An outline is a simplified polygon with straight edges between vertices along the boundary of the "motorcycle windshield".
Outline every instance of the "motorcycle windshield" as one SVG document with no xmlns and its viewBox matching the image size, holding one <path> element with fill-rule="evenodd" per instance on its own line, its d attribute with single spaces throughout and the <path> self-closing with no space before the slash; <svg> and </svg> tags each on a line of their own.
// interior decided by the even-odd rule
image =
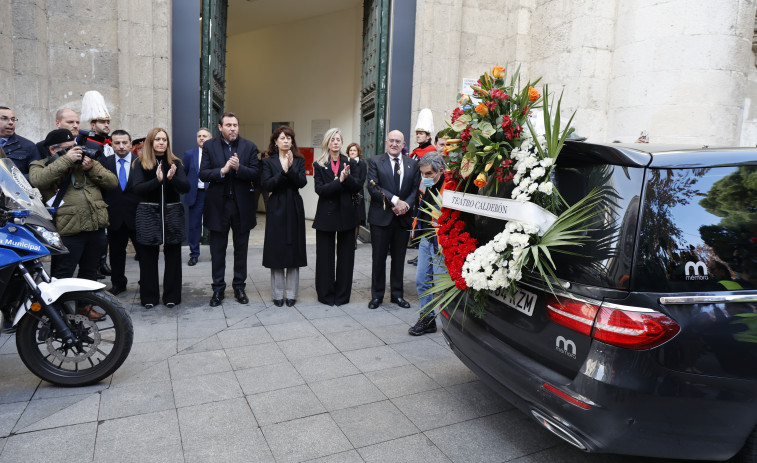
<svg viewBox="0 0 757 463">
<path fill-rule="evenodd" d="M 52 220 L 52 218 L 42 201 L 42 196 L 38 189 L 32 187 L 21 172 L 10 159 L 4 158 L 0 160 L 0 189 L 2 192 L 2 203 L 1 207 L 6 210 L 28 210 L 32 214 L 46 220 Z"/>
</svg>

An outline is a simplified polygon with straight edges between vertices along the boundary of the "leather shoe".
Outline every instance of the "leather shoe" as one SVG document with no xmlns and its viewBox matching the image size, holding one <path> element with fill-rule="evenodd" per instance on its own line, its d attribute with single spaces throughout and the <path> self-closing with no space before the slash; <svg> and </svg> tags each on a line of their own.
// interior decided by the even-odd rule
<svg viewBox="0 0 757 463">
<path fill-rule="evenodd" d="M 286 305 L 289 307 L 291 307 L 295 305 L 296 301 L 295 299 L 286 299 Z"/>
<path fill-rule="evenodd" d="M 396 298 L 392 297 L 394 298 L 391 298 L 391 302 L 403 308 L 410 308 L 410 303 L 403 299 L 402 297 Z"/>
<path fill-rule="evenodd" d="M 90 321 L 101 321 L 106 318 L 106 314 L 101 313 L 96 311 L 91 305 L 87 305 L 82 307 L 77 310 L 77 314 L 87 316 Z"/>
<path fill-rule="evenodd" d="M 246 304 L 250 301 L 249 300 L 243 288 L 237 288 L 239 289 L 234 289 L 234 296 L 237 301 L 241 304 Z"/>
<path fill-rule="evenodd" d="M 126 291 L 126 285 L 117 285 L 113 284 L 110 289 L 109 292 L 113 295 L 117 295 Z"/>
<path fill-rule="evenodd" d="M 382 300 L 377 298 L 373 298 L 369 303 L 368 306 L 369 309 L 374 309 L 378 308 L 381 304 L 382 302 Z"/>
<path fill-rule="evenodd" d="M 196 257 L 190 257 L 188 263 L 189 266 L 193 266 L 197 264 L 198 262 L 198 258 Z"/>
<path fill-rule="evenodd" d="M 277 299 L 273 300 L 273 302 L 276 307 L 282 307 L 284 304 L 284 300 L 282 299 Z"/>
<path fill-rule="evenodd" d="M 106 257 L 102 257 L 98 268 L 98 271 L 106 276 L 111 276 L 112 272 L 112 268 L 108 265 Z"/>
<path fill-rule="evenodd" d="M 210 307 L 216 307 L 220 305 L 225 296 L 224 295 L 223 291 L 217 290 L 218 291 L 214 291 L 209 303 Z"/>
<path fill-rule="evenodd" d="M 408 264 L 417 266 L 418 264 L 418 257 L 414 257 L 416 258 L 409 259 L 407 262 Z"/>
</svg>

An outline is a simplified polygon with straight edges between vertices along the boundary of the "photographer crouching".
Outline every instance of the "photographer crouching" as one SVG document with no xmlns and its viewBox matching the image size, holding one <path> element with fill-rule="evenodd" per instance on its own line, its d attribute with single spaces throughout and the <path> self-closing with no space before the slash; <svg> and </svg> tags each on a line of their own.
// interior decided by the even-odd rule
<svg viewBox="0 0 757 463">
<path fill-rule="evenodd" d="M 101 252 L 105 244 L 105 229 L 108 225 L 107 205 L 104 201 L 101 189 L 115 189 L 118 185 L 117 177 L 92 157 L 98 154 L 92 150 L 76 145 L 75 138 L 68 129 L 57 129 L 50 132 L 45 139 L 44 144 L 49 154 L 47 158 L 30 163 L 29 180 L 31 185 L 39 189 L 47 205 L 56 208 L 55 225 L 70 254 L 53 256 L 50 275 L 57 278 L 73 277 L 77 264 L 79 268 L 78 277 L 96 281 L 97 269 Z"/>
</svg>

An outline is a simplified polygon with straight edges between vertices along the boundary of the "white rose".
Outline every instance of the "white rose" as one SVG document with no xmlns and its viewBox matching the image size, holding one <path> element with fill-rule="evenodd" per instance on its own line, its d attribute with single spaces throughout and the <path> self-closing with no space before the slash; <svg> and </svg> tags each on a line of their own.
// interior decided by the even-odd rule
<svg viewBox="0 0 757 463">
<path fill-rule="evenodd" d="M 553 191 L 553 184 L 550 182 L 547 182 L 540 184 L 538 188 L 540 192 L 545 193 L 543 194 L 551 195 Z"/>
<path fill-rule="evenodd" d="M 546 174 L 546 170 L 542 167 L 537 167 L 533 169 L 532 169 L 530 173 L 530 178 L 536 180 L 534 179 L 538 179 L 542 177 Z"/>
<path fill-rule="evenodd" d="M 546 157 L 540 161 L 540 165 L 545 168 L 553 165 L 554 163 L 554 159 L 549 157 Z"/>
</svg>

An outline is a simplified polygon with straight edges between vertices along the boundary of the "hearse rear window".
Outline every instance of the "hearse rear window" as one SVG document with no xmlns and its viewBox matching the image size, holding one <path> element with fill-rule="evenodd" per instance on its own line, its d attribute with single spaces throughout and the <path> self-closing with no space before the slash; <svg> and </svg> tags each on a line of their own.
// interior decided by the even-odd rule
<svg viewBox="0 0 757 463">
<path fill-rule="evenodd" d="M 579 156 L 568 159 L 559 158 L 554 180 L 558 190 L 568 204 L 573 204 L 588 195 L 594 187 L 606 187 L 606 200 L 598 216 L 598 221 L 585 245 L 568 249 L 579 255 L 570 255 L 557 252 L 552 253 L 556 268 L 556 275 L 561 279 L 587 285 L 618 289 L 629 289 L 637 222 L 643 178 L 643 169 L 585 162 L 581 162 Z M 488 241 L 505 227 L 503 221 L 477 216 L 474 222 L 476 230 L 474 234 L 480 242 Z"/>
<path fill-rule="evenodd" d="M 753 289 L 757 288 L 757 167 L 752 166 L 688 169 L 653 169 L 648 172 L 642 209 L 634 281 L 634 289 L 667 292 L 685 292 Z"/>
</svg>

